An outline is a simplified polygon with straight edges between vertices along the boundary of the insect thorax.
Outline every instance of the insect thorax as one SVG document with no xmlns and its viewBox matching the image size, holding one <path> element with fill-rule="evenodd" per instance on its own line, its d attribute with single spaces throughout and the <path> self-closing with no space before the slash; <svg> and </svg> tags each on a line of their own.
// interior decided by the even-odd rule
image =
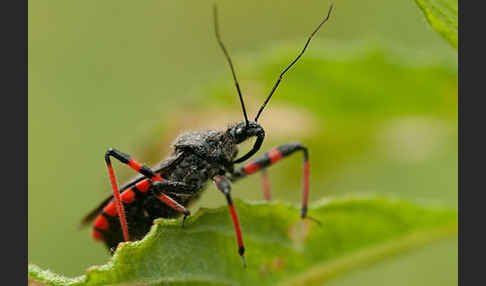
<svg viewBox="0 0 486 286">
<path fill-rule="evenodd" d="M 203 158 L 192 152 L 188 150 L 184 152 L 186 153 L 184 157 L 179 163 L 174 166 L 173 170 L 169 174 L 167 179 L 178 182 L 182 182 L 195 187 L 195 192 L 197 192 L 203 188 L 206 184 L 208 180 L 217 174 L 219 170 L 214 164 L 212 164 Z"/>
<path fill-rule="evenodd" d="M 236 146 L 233 142 L 232 138 L 226 131 L 208 130 L 204 131 L 187 132 L 178 137 L 173 144 L 176 153 L 184 153 L 183 158 L 175 167 L 170 174 L 168 179 L 193 185 L 203 187 L 207 181 L 225 169 L 230 163 L 230 166 L 237 152 Z"/>
</svg>

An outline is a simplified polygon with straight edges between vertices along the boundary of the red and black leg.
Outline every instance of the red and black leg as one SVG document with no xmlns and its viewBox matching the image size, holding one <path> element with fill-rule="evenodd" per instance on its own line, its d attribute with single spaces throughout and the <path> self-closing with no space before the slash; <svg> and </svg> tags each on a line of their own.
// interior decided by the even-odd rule
<svg viewBox="0 0 486 286">
<path fill-rule="evenodd" d="M 302 200 L 301 217 L 306 219 L 307 215 L 309 189 L 309 157 L 307 148 L 299 143 L 293 143 L 280 146 L 271 150 L 259 157 L 247 163 L 237 170 L 231 175 L 230 180 L 234 182 L 246 176 L 265 169 L 266 168 L 297 151 L 301 151 L 303 155 L 303 185 Z M 269 196 L 269 188 L 265 187 L 266 176 L 264 174 L 264 196 Z M 265 194 L 267 190 L 268 194 Z"/>
<path fill-rule="evenodd" d="M 122 201 L 128 203 L 134 199 L 134 193 L 133 188 L 137 188 L 140 192 L 147 192 L 150 187 L 156 182 L 161 182 L 162 184 L 157 183 L 158 187 L 155 189 L 159 190 L 179 183 L 173 182 L 168 182 L 159 175 L 155 173 L 147 166 L 133 159 L 129 155 L 112 148 L 109 148 L 105 155 L 105 160 L 108 168 L 114 196 L 114 202 L 109 204 L 104 208 L 103 212 L 113 216 L 118 214 L 125 242 L 130 240 L 128 228 L 126 220 L 124 207 Z M 147 179 L 139 182 L 129 189 L 123 191 L 121 195 L 120 194 L 111 162 L 110 156 L 127 165 L 147 178 Z M 163 202 L 174 209 L 184 214 L 184 220 L 190 213 L 190 212 L 170 197 L 162 192 L 155 195 Z M 181 187 L 181 191 L 185 190 Z"/>
<path fill-rule="evenodd" d="M 184 227 L 185 220 L 191 214 L 189 210 L 180 204 L 168 195 L 166 193 L 172 190 L 176 190 L 180 193 L 186 193 L 184 192 L 190 193 L 193 187 L 181 182 L 177 182 L 166 180 L 162 181 L 157 181 L 153 182 L 153 191 L 156 197 L 158 198 L 167 205 L 178 212 L 184 215 L 182 222 L 182 227 Z"/>
<path fill-rule="evenodd" d="M 213 180 L 217 188 L 225 195 L 230 211 L 235 229 L 238 246 L 238 252 L 242 259 L 244 267 L 246 267 L 246 262 L 244 256 L 245 249 L 244 246 L 238 217 L 231 197 L 231 182 L 226 177 L 222 176 L 214 176 Z"/>
</svg>

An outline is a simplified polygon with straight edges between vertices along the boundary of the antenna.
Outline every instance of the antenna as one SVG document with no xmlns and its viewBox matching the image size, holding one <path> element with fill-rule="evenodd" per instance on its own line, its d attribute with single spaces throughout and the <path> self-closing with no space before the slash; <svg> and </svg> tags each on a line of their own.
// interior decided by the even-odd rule
<svg viewBox="0 0 486 286">
<path fill-rule="evenodd" d="M 248 119 L 244 102 L 242 96 L 240 88 L 234 69 L 232 61 L 221 39 L 219 32 L 218 19 L 218 15 L 217 6 L 218 5 L 214 4 L 213 9 L 215 34 L 218 42 L 227 60 L 230 67 L 235 84 L 239 97 L 244 116 L 245 118 L 246 125 L 247 127 L 249 123 Z"/>
<path fill-rule="evenodd" d="M 273 87 L 270 93 L 260 108 L 254 121 L 256 122 L 275 91 L 282 79 L 284 74 L 296 63 L 303 54 L 305 51 L 312 38 L 326 21 L 328 20 L 330 15 L 333 8 L 333 4 L 331 4 L 327 15 L 325 19 L 321 21 L 319 25 L 316 27 L 307 40 L 304 47 L 297 57 L 282 71 L 277 81 Z"/>
</svg>

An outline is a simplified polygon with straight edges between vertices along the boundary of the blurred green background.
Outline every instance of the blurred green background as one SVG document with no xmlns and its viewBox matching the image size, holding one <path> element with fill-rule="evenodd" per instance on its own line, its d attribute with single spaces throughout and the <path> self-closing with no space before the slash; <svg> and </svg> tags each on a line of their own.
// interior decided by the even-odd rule
<svg viewBox="0 0 486 286">
<path fill-rule="evenodd" d="M 29 262 L 69 276 L 80 275 L 89 265 L 105 263 L 110 258 L 103 245 L 92 241 L 88 229 L 77 231 L 79 220 L 111 192 L 103 156 L 108 147 L 116 147 L 150 164 L 156 163 L 170 151 L 169 144 L 183 130 L 222 127 L 242 119 L 228 67 L 214 39 L 211 14 L 212 1 L 29 1 L 29 8 L 29 250 Z M 359 193 L 397 196 L 424 203 L 457 207 L 457 52 L 430 27 L 412 0 L 337 1 L 330 20 L 312 43 L 308 52 L 288 75 L 262 116 L 261 122 L 268 134 L 262 150 L 290 141 L 301 141 L 311 149 L 311 199 Z M 309 32 L 327 12 L 330 1 L 219 1 L 221 33 L 235 63 L 250 115 L 254 115 L 280 71 L 301 48 Z M 453 239 L 344 274 L 332 281 L 331 285 L 457 285 L 457 240 Z M 275 200 L 300 202 L 301 158 L 297 156 L 269 170 Z M 261 200 L 260 177 L 256 176 L 234 186 L 234 196 L 249 200 Z M 224 199 L 210 186 L 198 206 L 212 207 L 225 204 Z M 120 182 L 134 174 L 116 165 Z"/>
</svg>

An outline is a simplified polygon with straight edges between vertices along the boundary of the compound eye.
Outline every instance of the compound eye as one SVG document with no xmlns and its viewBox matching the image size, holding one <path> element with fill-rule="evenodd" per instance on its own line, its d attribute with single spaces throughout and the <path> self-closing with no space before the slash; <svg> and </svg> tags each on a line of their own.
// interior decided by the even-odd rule
<svg viewBox="0 0 486 286">
<path fill-rule="evenodd" d="M 239 142 L 240 140 L 240 142 L 246 138 L 246 131 L 244 127 L 237 127 L 235 131 L 235 137 L 236 137 Z"/>
</svg>

